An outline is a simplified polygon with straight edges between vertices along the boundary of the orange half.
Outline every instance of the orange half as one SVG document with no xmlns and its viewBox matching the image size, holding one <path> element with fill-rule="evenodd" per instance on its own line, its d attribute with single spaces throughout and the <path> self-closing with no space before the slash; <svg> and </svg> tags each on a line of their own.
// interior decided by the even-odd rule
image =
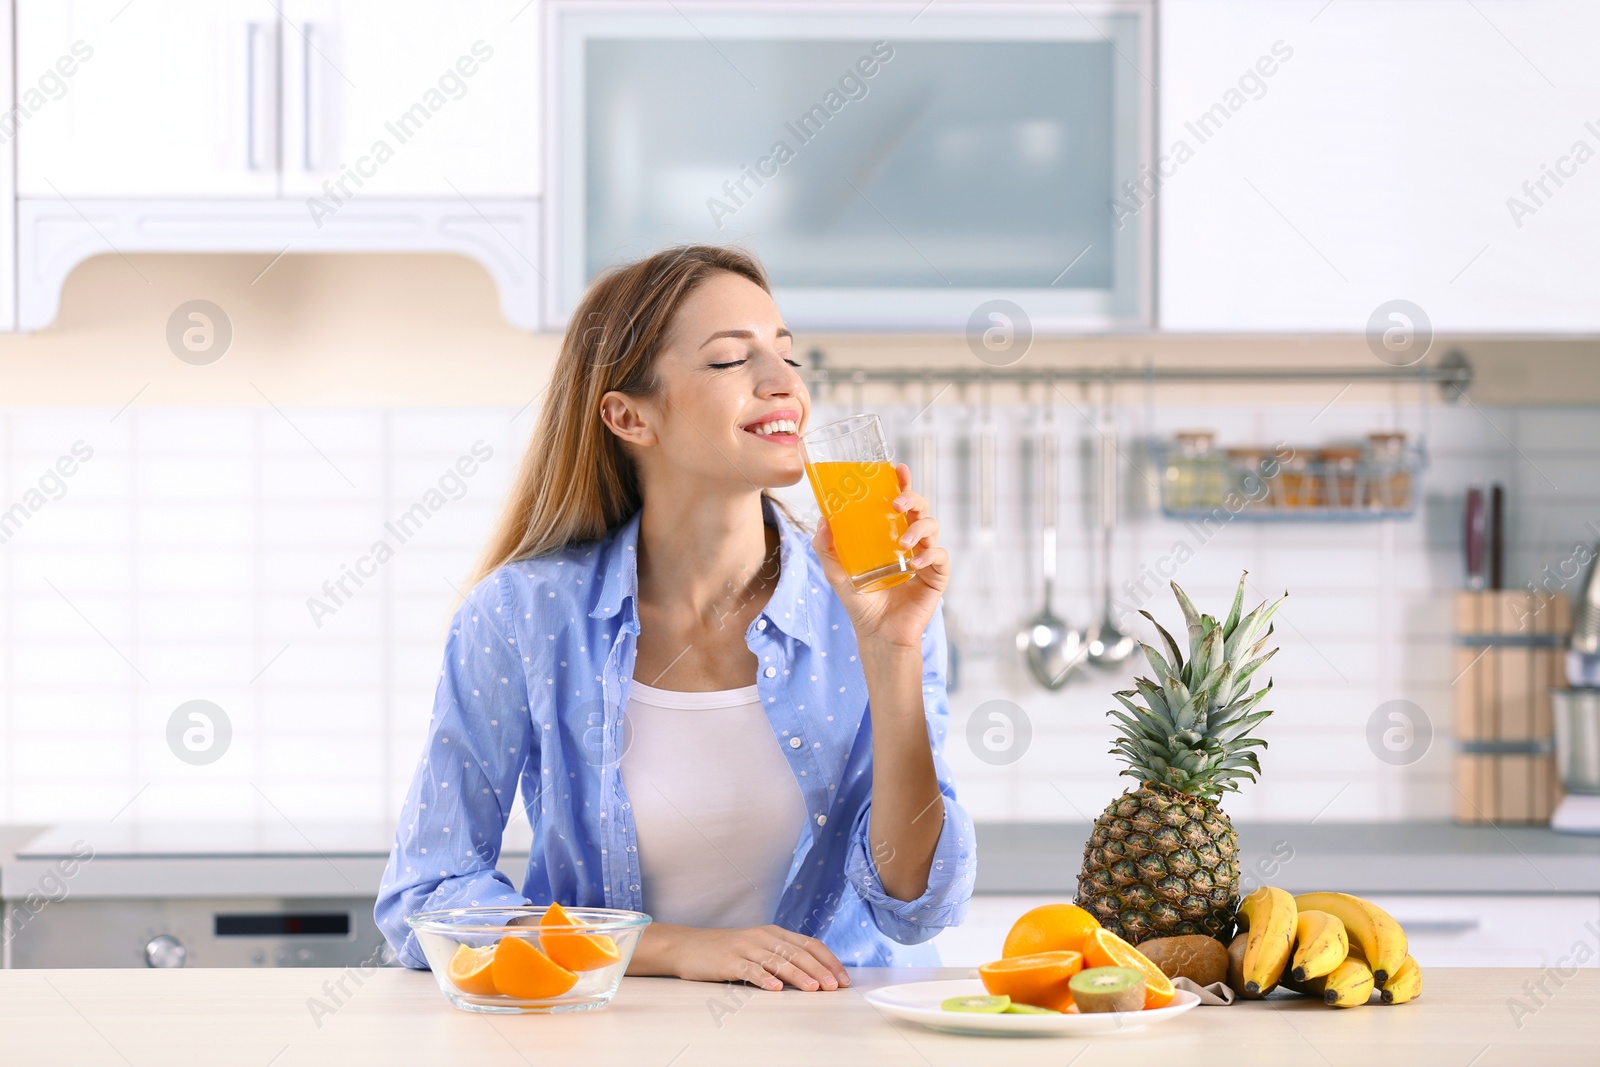
<svg viewBox="0 0 1600 1067">
<path fill-rule="evenodd" d="M 495 953 L 493 945 L 476 948 L 461 943 L 452 956 L 447 969 L 447 977 L 458 991 L 465 994 L 490 996 L 498 994 L 492 975 L 492 964 Z"/>
<path fill-rule="evenodd" d="M 601 968 L 620 961 L 620 951 L 612 937 L 605 935 L 593 935 L 570 931 L 550 931 L 544 927 L 583 926 L 583 922 L 570 916 L 560 904 L 552 903 L 541 918 L 540 946 L 549 958 L 568 970 L 580 972 Z"/>
<path fill-rule="evenodd" d="M 1022 956 L 1042 952 L 1060 950 L 1081 951 L 1084 939 L 1100 925 L 1093 915 L 1075 904 L 1058 903 L 1040 906 L 1027 911 L 1013 924 L 1004 941 L 1002 957 Z"/>
<path fill-rule="evenodd" d="M 1006 958 L 981 965 L 978 972 L 986 990 L 993 995 L 1009 995 L 1014 1002 L 1061 1011 L 1067 1011 L 1073 1003 L 1068 984 L 1071 978 L 1083 968 L 1085 958 L 1078 951 L 1056 950 Z"/>
<path fill-rule="evenodd" d="M 1094 931 L 1084 942 L 1084 958 L 1089 967 L 1114 966 L 1130 968 L 1140 971 L 1145 976 L 1147 989 L 1144 1007 L 1148 1009 L 1164 1007 L 1174 999 L 1175 990 L 1168 976 L 1156 965 L 1134 947 L 1111 931 L 1101 928 Z"/>
<path fill-rule="evenodd" d="M 506 936 L 499 941 L 493 953 L 492 976 L 495 987 L 499 994 L 522 999 L 537 1000 L 557 997 L 569 991 L 577 982 L 577 974 L 557 964 L 527 940 L 514 936 Z"/>
</svg>

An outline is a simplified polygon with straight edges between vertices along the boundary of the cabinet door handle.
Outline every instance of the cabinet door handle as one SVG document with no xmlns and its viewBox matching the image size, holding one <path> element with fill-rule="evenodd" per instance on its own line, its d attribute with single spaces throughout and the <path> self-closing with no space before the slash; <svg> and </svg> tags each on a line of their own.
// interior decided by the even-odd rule
<svg viewBox="0 0 1600 1067">
<path fill-rule="evenodd" d="M 315 172 L 320 168 L 319 149 L 322 131 L 316 125 L 319 113 L 313 102 L 313 83 L 312 62 L 319 53 L 313 43 L 313 34 L 321 35 L 315 24 L 307 20 L 301 28 L 302 44 L 302 103 L 303 107 L 302 124 L 302 167 L 305 172 Z"/>
<path fill-rule="evenodd" d="M 278 55 L 279 31 L 277 23 L 247 23 L 247 168 L 254 172 L 275 169 L 278 164 L 281 131 L 278 112 Z"/>
<path fill-rule="evenodd" d="M 1455 935 L 1468 933 L 1478 930 L 1482 924 L 1476 919 L 1441 919 L 1439 920 L 1407 920 L 1401 924 L 1408 934 Z"/>
</svg>

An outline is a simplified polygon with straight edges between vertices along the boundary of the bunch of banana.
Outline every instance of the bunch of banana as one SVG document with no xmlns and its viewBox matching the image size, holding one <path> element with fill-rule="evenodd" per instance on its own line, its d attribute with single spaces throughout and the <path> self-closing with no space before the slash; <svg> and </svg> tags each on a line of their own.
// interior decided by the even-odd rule
<svg viewBox="0 0 1600 1067">
<path fill-rule="evenodd" d="M 1236 917 L 1241 931 L 1229 946 L 1229 984 L 1239 996 L 1252 1000 L 1267 996 L 1279 983 L 1296 992 L 1318 997 L 1331 1006 L 1346 1007 L 1366 1004 L 1375 988 L 1380 991 L 1382 1004 L 1400 1004 L 1416 998 L 1421 993 L 1421 970 L 1408 952 L 1406 936 L 1399 923 L 1382 908 L 1351 894 L 1324 892 L 1293 896 L 1275 887 L 1261 887 L 1242 900 Z"/>
</svg>

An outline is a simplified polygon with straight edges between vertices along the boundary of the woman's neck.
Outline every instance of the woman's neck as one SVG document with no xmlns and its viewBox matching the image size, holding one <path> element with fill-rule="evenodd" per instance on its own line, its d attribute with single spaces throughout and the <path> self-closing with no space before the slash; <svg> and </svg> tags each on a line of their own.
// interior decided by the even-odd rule
<svg viewBox="0 0 1600 1067">
<path fill-rule="evenodd" d="M 765 524 L 759 491 L 746 491 L 731 495 L 647 494 L 641 514 L 638 554 L 639 596 L 649 607 L 692 610 L 695 617 L 708 621 L 743 615 L 747 606 L 763 607 L 777 579 L 778 532 Z"/>
</svg>

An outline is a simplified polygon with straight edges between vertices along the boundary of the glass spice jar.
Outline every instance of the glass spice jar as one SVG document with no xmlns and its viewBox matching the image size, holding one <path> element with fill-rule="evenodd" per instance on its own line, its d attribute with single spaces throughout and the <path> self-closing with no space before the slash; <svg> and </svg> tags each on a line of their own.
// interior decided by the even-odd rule
<svg viewBox="0 0 1600 1067">
<path fill-rule="evenodd" d="M 1358 489 L 1359 474 L 1363 451 L 1360 447 L 1333 447 L 1320 450 L 1323 469 L 1323 483 L 1327 505 L 1336 508 L 1354 508 L 1362 503 Z"/>
<path fill-rule="evenodd" d="M 1279 476 L 1277 480 L 1277 490 L 1274 494 L 1275 505 L 1287 509 L 1298 509 L 1311 506 L 1312 493 L 1316 483 L 1313 467 L 1304 449 L 1295 449 L 1291 455 L 1281 460 Z"/>
<path fill-rule="evenodd" d="M 1177 453 L 1168 464 L 1165 473 L 1168 505 L 1179 509 L 1212 508 L 1221 506 L 1229 487 L 1227 460 L 1215 449 L 1215 434 L 1210 431 L 1181 431 L 1175 434 Z"/>
<path fill-rule="evenodd" d="M 1247 502 L 1247 506 L 1271 507 L 1272 482 L 1277 479 L 1267 479 L 1267 451 L 1259 447 L 1235 447 L 1226 450 L 1230 471 L 1230 489 L 1238 494 Z"/>
<path fill-rule="evenodd" d="M 1406 434 L 1399 432 L 1375 432 L 1367 435 L 1367 455 L 1369 475 L 1366 488 L 1365 503 L 1368 508 L 1384 510 L 1406 510 L 1410 508 L 1412 494 L 1411 473 L 1406 462 Z"/>
</svg>

